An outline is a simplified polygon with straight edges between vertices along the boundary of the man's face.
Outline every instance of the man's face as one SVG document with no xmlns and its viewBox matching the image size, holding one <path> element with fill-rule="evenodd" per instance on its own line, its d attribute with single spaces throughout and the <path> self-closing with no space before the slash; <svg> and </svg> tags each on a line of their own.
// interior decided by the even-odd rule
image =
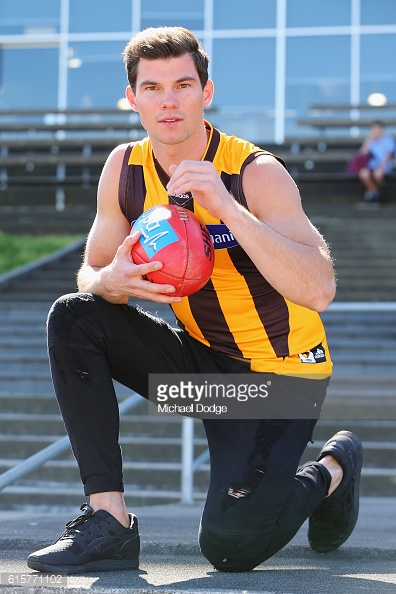
<svg viewBox="0 0 396 594">
<path fill-rule="evenodd" d="M 152 140 L 171 145 L 181 143 L 193 136 L 198 129 L 202 129 L 203 108 L 210 103 L 213 93 L 213 84 L 209 80 L 203 90 L 193 59 L 189 53 L 179 57 L 166 60 L 153 60 L 141 59 L 138 68 L 135 94 L 129 86 L 127 90 L 127 97 L 134 110 L 139 112 L 142 124 Z"/>
<path fill-rule="evenodd" d="M 383 133 L 383 127 L 377 124 L 375 124 L 371 126 L 371 137 L 376 140 L 379 140 L 381 137 Z"/>
</svg>

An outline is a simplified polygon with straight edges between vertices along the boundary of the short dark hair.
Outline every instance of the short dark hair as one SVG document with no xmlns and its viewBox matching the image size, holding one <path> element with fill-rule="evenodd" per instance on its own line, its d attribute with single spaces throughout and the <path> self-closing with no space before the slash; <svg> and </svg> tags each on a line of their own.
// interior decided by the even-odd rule
<svg viewBox="0 0 396 594">
<path fill-rule="evenodd" d="M 140 32 L 129 41 L 123 52 L 124 65 L 126 69 L 128 81 L 133 91 L 136 91 L 137 68 L 141 58 L 152 60 L 161 59 L 169 59 L 173 57 L 179 57 L 189 53 L 192 57 L 203 89 L 208 81 L 208 70 L 209 58 L 196 36 L 190 31 L 182 27 L 159 27 L 157 28 L 148 28 Z"/>
<path fill-rule="evenodd" d="M 374 120 L 373 122 L 372 120 L 371 126 L 377 126 L 383 128 L 385 128 L 385 123 L 381 120 Z"/>
</svg>

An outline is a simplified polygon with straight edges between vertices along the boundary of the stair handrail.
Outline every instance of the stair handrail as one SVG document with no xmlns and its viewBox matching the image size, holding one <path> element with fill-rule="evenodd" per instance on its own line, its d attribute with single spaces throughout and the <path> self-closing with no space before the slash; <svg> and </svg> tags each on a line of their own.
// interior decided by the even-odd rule
<svg viewBox="0 0 396 594">
<path fill-rule="evenodd" d="M 48 461 L 53 459 L 62 453 L 70 447 L 69 437 L 66 435 L 34 454 L 0 475 L 0 491 L 12 483 L 42 466 Z M 124 414 L 137 406 L 142 400 L 142 396 L 134 392 L 133 394 L 120 402 L 119 407 L 120 415 Z"/>
<path fill-rule="evenodd" d="M 194 472 L 209 459 L 209 449 L 206 450 L 194 459 L 194 419 L 183 417 L 182 424 L 181 465 L 181 503 L 188 505 L 194 502 L 193 486 L 194 482 Z M 39 451 L 0 475 L 0 491 L 11 484 L 42 466 L 47 462 L 57 457 L 70 447 L 69 437 L 66 435 Z M 119 403 L 119 413 L 122 415 L 139 405 L 142 401 L 143 397 L 134 392 L 133 394 Z"/>
<path fill-rule="evenodd" d="M 86 236 L 82 236 L 69 244 L 47 255 L 17 267 L 0 275 L 0 297 L 2 288 L 8 287 L 9 282 L 14 280 L 25 274 L 28 274 L 45 265 L 47 265 L 71 253 L 78 248 L 83 248 L 86 242 Z"/>
</svg>

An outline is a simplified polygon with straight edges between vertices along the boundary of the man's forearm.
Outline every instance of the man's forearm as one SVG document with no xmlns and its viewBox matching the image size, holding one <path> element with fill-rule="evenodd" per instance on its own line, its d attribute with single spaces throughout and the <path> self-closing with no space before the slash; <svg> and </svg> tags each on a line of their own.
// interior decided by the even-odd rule
<svg viewBox="0 0 396 594">
<path fill-rule="evenodd" d="M 237 218 L 228 220 L 223 217 L 236 238 L 268 282 L 289 300 L 320 312 L 325 309 L 334 296 L 335 284 L 332 261 L 325 243 L 318 242 L 319 246 L 305 245 L 285 237 L 255 217 L 243 207 L 239 205 Z"/>
<path fill-rule="evenodd" d="M 97 295 L 110 302 L 115 303 L 127 303 L 129 297 L 125 295 L 120 296 L 116 294 L 109 289 L 106 283 L 106 278 L 108 277 L 109 273 L 108 267 L 94 267 L 83 264 L 78 273 L 77 278 L 78 292 L 91 293 Z"/>
</svg>

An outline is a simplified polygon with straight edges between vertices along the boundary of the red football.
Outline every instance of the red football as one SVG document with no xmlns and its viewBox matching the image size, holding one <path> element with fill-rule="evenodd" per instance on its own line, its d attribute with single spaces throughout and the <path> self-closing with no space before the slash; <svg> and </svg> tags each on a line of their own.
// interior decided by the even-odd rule
<svg viewBox="0 0 396 594">
<path fill-rule="evenodd" d="M 186 296 L 194 293 L 204 286 L 212 274 L 214 262 L 214 250 L 211 236 L 208 230 L 190 210 L 174 205 L 161 205 L 152 208 L 143 213 L 133 224 L 132 231 L 140 230 L 140 237 L 137 243 L 132 247 L 132 257 L 136 265 L 153 261 L 160 261 L 164 264 L 161 270 L 147 274 L 148 280 L 161 284 L 171 284 L 177 289 L 173 296 Z"/>
</svg>

